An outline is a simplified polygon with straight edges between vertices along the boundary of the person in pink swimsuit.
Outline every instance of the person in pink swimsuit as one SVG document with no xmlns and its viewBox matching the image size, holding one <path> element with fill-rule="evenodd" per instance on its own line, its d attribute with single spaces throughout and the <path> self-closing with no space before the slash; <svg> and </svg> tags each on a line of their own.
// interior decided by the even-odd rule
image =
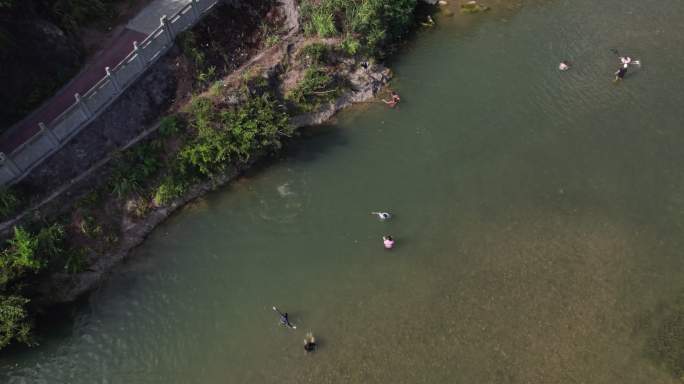
<svg viewBox="0 0 684 384">
<path fill-rule="evenodd" d="M 392 249 L 394 245 L 394 239 L 389 235 L 385 235 L 387 236 L 383 236 L 383 243 L 385 248 L 388 249 Z"/>
</svg>

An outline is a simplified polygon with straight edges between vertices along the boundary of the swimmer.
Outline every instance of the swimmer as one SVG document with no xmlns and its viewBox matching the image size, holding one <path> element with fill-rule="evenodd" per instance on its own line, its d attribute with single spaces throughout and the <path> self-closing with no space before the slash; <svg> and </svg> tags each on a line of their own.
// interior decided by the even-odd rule
<svg viewBox="0 0 684 384">
<path fill-rule="evenodd" d="M 381 100 L 392 108 L 393 108 L 401 101 L 400 97 L 396 92 L 392 91 L 391 92 L 391 96 L 390 100 Z"/>
<path fill-rule="evenodd" d="M 296 329 L 296 326 L 292 325 L 289 321 L 288 313 L 286 312 L 284 313 L 280 312 L 274 305 L 273 310 L 275 311 L 279 314 L 280 318 L 280 324 L 284 326 L 286 326 L 292 329 Z"/>
<path fill-rule="evenodd" d="M 641 66 L 641 64 L 640 60 L 633 59 L 630 57 L 619 57 L 620 60 L 622 65 L 632 65 Z"/>
<path fill-rule="evenodd" d="M 383 243 L 385 248 L 388 249 L 392 249 L 394 245 L 394 239 L 389 235 L 385 235 L 387 236 L 383 236 Z"/>
<path fill-rule="evenodd" d="M 562 71 L 566 71 L 570 69 L 570 67 L 568 62 L 564 60 L 565 61 L 561 61 L 558 67 L 559 70 Z"/>
<path fill-rule="evenodd" d="M 371 212 L 371 214 L 378 216 L 379 219 L 382 220 L 386 220 L 391 218 L 391 214 L 387 212 Z"/>
<path fill-rule="evenodd" d="M 623 64 L 615 73 L 616 76 L 614 80 L 616 82 L 621 80 L 624 79 L 625 76 L 627 72 L 628 66 L 630 64 Z"/>
<path fill-rule="evenodd" d="M 426 19 L 426 22 L 422 22 L 421 24 L 426 27 L 431 27 L 435 25 L 435 21 L 433 19 L 429 14 Z"/>
<path fill-rule="evenodd" d="M 311 352 L 315 351 L 317 345 L 315 341 L 315 339 L 312 333 L 308 332 L 304 340 L 304 348 L 306 352 Z"/>
</svg>

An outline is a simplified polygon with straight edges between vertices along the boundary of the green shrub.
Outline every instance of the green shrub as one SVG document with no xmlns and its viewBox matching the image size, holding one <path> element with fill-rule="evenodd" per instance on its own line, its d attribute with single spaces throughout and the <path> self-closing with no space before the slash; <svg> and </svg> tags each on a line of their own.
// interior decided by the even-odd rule
<svg viewBox="0 0 684 384">
<path fill-rule="evenodd" d="M 347 35 L 340 45 L 341 49 L 346 53 L 351 56 L 355 55 L 359 52 L 361 44 L 359 40 L 350 35 Z"/>
<path fill-rule="evenodd" d="M 33 236 L 32 234 L 21 227 L 14 227 L 14 237 L 8 240 L 9 247 L 5 251 L 4 255 L 13 266 L 28 270 L 35 271 L 39 270 L 44 265 L 44 261 L 39 259 L 36 254 L 39 245 L 37 237 Z"/>
<path fill-rule="evenodd" d="M 281 42 L 281 38 L 279 35 L 275 34 L 270 34 L 265 38 L 264 42 L 266 47 L 272 47 L 280 43 Z"/>
<path fill-rule="evenodd" d="M 178 35 L 177 40 L 182 53 L 191 61 L 198 70 L 202 70 L 206 63 L 206 56 L 204 52 L 200 49 L 200 45 L 198 41 L 195 33 L 191 31 L 186 31 Z"/>
<path fill-rule="evenodd" d="M 8 296 L 0 294 L 0 350 L 14 341 L 23 343 L 28 345 L 32 345 L 31 335 L 32 323 L 29 318 L 26 307 L 30 300 L 24 297 L 12 295 Z"/>
<path fill-rule="evenodd" d="M 191 125 L 201 134 L 205 131 L 211 129 L 211 123 L 214 118 L 214 107 L 213 103 L 209 98 L 203 97 L 197 97 L 192 100 L 190 105 Z"/>
<path fill-rule="evenodd" d="M 43 259 L 48 260 L 59 257 L 64 251 L 65 230 L 63 226 L 54 222 L 53 224 L 40 230 L 36 236 L 37 245 L 36 252 Z"/>
<path fill-rule="evenodd" d="M 310 65 L 315 65 L 328 64 L 332 62 L 331 54 L 332 56 L 331 48 L 329 45 L 322 43 L 313 43 L 306 46 L 300 51 L 299 56 L 300 60 Z"/>
<path fill-rule="evenodd" d="M 334 15 L 330 12 L 325 11 L 324 9 L 320 9 L 320 11 L 316 11 L 312 13 L 311 18 L 311 22 L 315 30 L 320 37 L 331 37 L 337 35 L 338 32 L 334 22 Z"/>
<path fill-rule="evenodd" d="M 386 54 L 387 47 L 399 38 L 403 37 L 413 23 L 417 0 L 303 0 L 301 4 L 301 10 L 304 32 L 311 35 L 316 34 L 321 37 L 328 37 L 337 35 L 342 32 L 359 39 L 360 43 L 357 48 L 364 46 L 371 55 L 382 56 Z M 335 20 L 340 20 L 340 25 L 336 25 Z"/>
<path fill-rule="evenodd" d="M 78 200 L 77 200 L 75 204 L 77 208 L 83 208 L 83 209 L 96 207 L 100 205 L 104 196 L 102 189 L 96 189 L 86 194 Z"/>
<path fill-rule="evenodd" d="M 288 136 L 292 134 L 287 113 L 268 95 L 249 97 L 245 103 L 235 110 L 224 109 L 219 111 L 205 110 L 206 102 L 197 102 L 198 106 L 193 106 L 193 118 L 192 124 L 198 127 L 198 136 L 183 147 L 178 156 L 181 173 L 198 173 L 205 176 L 211 176 L 225 170 L 228 164 L 234 164 L 247 161 L 254 152 L 259 150 L 280 147 L 280 136 Z"/>
<path fill-rule="evenodd" d="M 110 186 L 111 192 L 119 198 L 124 198 L 131 195 L 140 193 L 147 181 L 159 171 L 162 165 L 162 156 L 163 144 L 159 141 L 155 140 L 147 143 L 141 143 L 126 151 L 116 160 L 110 181 Z"/>
<path fill-rule="evenodd" d="M 7 241 L 7 246 L 0 253 L 0 288 L 4 288 L 9 283 L 16 280 L 28 272 L 37 272 L 45 266 L 50 258 L 59 256 L 63 250 L 62 246 L 64 238 L 64 230 L 62 226 L 58 224 L 54 224 L 50 226 L 43 228 L 35 235 L 21 227 L 14 227 L 14 236 Z"/>
<path fill-rule="evenodd" d="M 64 270 L 69 273 L 72 274 L 80 273 L 86 270 L 87 264 L 87 257 L 88 249 L 84 248 L 77 248 L 69 251 L 66 255 L 64 266 Z"/>
<path fill-rule="evenodd" d="M 200 85 L 205 86 L 206 86 L 211 83 L 216 79 L 216 67 L 214 66 L 210 66 L 205 70 L 201 70 L 197 75 L 197 81 Z"/>
<path fill-rule="evenodd" d="M 334 99 L 341 93 L 342 87 L 341 82 L 331 75 L 327 73 L 325 69 L 313 66 L 307 69 L 302 80 L 299 85 L 286 96 L 287 99 L 293 102 L 304 111 L 311 111 L 316 109 L 323 103 Z"/>
<path fill-rule="evenodd" d="M 102 225 L 98 224 L 96 219 L 94 216 L 86 215 L 81 220 L 79 224 L 79 229 L 82 234 L 90 238 L 95 238 L 103 233 Z"/>
<path fill-rule="evenodd" d="M 153 198 L 156 205 L 160 206 L 168 203 L 172 200 L 179 197 L 184 193 L 187 188 L 187 183 L 180 181 L 178 177 L 170 175 L 163 179 L 161 183 L 157 188 Z"/>
<path fill-rule="evenodd" d="M 166 138 L 174 136 L 182 132 L 183 130 L 183 121 L 179 116 L 175 115 L 169 115 L 161 119 L 159 127 L 159 132 L 162 137 Z"/>
<path fill-rule="evenodd" d="M 111 183 L 111 190 L 114 195 L 121 199 L 132 194 L 137 193 L 142 189 L 137 179 L 130 177 L 127 174 L 123 173 L 117 175 Z"/>
<path fill-rule="evenodd" d="M 16 195 L 13 190 L 6 188 L 2 187 L 0 190 L 0 218 L 5 218 L 9 216 L 14 213 L 17 208 L 20 204 L 20 200 Z"/>
</svg>

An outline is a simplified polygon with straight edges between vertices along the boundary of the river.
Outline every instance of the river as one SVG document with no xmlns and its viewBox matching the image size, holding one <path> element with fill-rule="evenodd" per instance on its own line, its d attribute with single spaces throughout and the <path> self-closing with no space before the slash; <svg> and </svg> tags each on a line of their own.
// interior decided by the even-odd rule
<svg viewBox="0 0 684 384">
<path fill-rule="evenodd" d="M 57 324 L 35 349 L 16 348 L 0 356 L 0 383 L 530 383 L 677 383 L 649 352 L 650 319 L 684 291 L 682 247 L 684 227 L 684 100 L 683 83 L 684 3 L 678 0 L 541 0 L 497 3 L 488 15 L 438 17 L 438 27 L 421 31 L 391 63 L 396 75 L 394 85 L 404 100 L 394 111 L 378 103 L 358 106 L 342 113 L 334 124 L 310 130 L 277 161 L 247 174 L 227 188 L 194 202 L 159 228 L 103 286 L 74 308 L 70 318 Z M 613 48 L 643 60 L 643 67 L 631 70 L 623 83 L 611 82 L 618 63 Z M 305 332 L 310 330 L 318 337 L 319 351 L 307 355 L 301 347 Z M 289 312 L 296 331 L 279 326 L 273 304 Z M 393 234 L 398 246 L 389 252 L 382 248 L 381 235 Z M 396 217 L 381 223 L 368 212 L 389 209 Z M 573 63 L 570 72 L 558 72 L 557 65 L 563 58 Z"/>
</svg>

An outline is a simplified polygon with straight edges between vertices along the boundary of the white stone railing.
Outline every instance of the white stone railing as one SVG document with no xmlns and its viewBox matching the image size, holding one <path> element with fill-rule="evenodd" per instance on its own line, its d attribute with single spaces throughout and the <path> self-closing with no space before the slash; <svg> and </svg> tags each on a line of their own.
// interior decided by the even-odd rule
<svg viewBox="0 0 684 384">
<path fill-rule="evenodd" d="M 76 94 L 74 103 L 52 121 L 39 123 L 40 131 L 8 154 L 0 152 L 0 185 L 10 185 L 18 182 L 66 143 L 103 112 L 159 58 L 172 46 L 175 38 L 178 34 L 193 26 L 221 0 L 193 0 L 171 17 L 163 16 L 159 27 L 140 43 L 134 43 L 131 53 L 112 69 L 105 68 L 106 76 L 83 95 Z"/>
</svg>

